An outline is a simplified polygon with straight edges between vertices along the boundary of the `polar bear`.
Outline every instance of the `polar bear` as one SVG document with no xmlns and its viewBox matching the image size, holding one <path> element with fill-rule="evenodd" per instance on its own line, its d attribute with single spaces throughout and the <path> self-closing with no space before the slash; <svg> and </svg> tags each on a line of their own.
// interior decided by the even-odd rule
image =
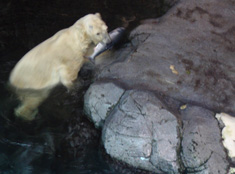
<svg viewBox="0 0 235 174">
<path fill-rule="evenodd" d="M 71 89 L 74 81 L 77 77 L 78 73 L 82 66 L 87 61 L 84 57 L 90 44 L 92 43 L 96 44 L 102 42 L 105 44 L 110 42 L 110 38 L 107 31 L 107 27 L 105 23 L 101 18 L 100 13 L 89 14 L 79 19 L 75 24 L 68 28 L 61 30 L 50 38 L 35 47 L 22 57 L 13 69 L 9 78 L 9 84 L 13 88 L 21 103 L 22 104 L 15 109 L 15 115 L 26 120 L 34 120 L 38 106 L 46 99 L 53 88 L 60 83 L 69 89 Z"/>
</svg>

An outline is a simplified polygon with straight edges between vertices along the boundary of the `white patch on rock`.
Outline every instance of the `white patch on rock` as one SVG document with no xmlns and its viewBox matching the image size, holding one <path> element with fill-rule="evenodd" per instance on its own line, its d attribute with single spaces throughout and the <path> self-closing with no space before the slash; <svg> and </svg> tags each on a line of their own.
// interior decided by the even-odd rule
<svg viewBox="0 0 235 174">
<path fill-rule="evenodd" d="M 234 174 L 235 172 L 235 168 L 231 167 L 229 171 L 229 174 Z"/>
<path fill-rule="evenodd" d="M 216 114 L 216 118 L 220 121 L 222 121 L 224 125 L 224 129 L 223 127 L 222 132 L 223 143 L 224 147 L 228 150 L 228 154 L 230 158 L 234 158 L 235 156 L 235 117 L 229 115 L 225 113 L 219 113 L 221 114 Z"/>
</svg>

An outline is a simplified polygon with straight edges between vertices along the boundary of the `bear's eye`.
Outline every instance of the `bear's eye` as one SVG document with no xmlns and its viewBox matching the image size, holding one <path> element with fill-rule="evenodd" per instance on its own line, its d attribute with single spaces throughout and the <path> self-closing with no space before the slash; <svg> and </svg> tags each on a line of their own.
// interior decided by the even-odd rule
<svg viewBox="0 0 235 174">
<path fill-rule="evenodd" d="M 99 31 L 96 35 L 100 35 Z"/>
</svg>

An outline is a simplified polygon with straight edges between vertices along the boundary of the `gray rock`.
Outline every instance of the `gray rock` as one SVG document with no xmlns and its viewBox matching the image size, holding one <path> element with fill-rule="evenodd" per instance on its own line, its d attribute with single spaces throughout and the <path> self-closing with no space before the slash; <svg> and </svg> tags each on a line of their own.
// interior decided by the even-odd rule
<svg viewBox="0 0 235 174">
<path fill-rule="evenodd" d="M 176 117 L 166 109 L 164 105 L 154 94 L 149 92 L 131 91 L 133 90 L 125 92 L 118 105 L 114 109 L 110 115 L 106 120 L 103 130 L 102 139 L 107 153 L 113 157 L 126 163 L 132 166 L 152 171 L 163 173 L 179 173 L 179 166 L 177 154 L 180 142 L 178 138 L 179 134 L 179 125 Z"/>
<path fill-rule="evenodd" d="M 192 173 L 209 174 L 207 173 L 216 174 L 224 174 L 228 173 L 228 162 L 226 158 L 227 156 L 223 147 L 220 133 L 220 129 L 217 121 L 214 116 L 214 113 L 203 108 L 192 106 L 187 106 L 187 108 L 181 111 L 181 118 L 183 121 L 182 146 L 181 157 L 186 170 L 188 173 Z"/>
<path fill-rule="evenodd" d="M 128 164 L 135 167 L 161 173 L 180 173 L 185 172 L 205 174 L 209 173 L 218 174 L 220 173 L 225 174 L 228 172 L 229 164 L 225 150 L 221 142 L 221 138 L 220 129 L 217 121 L 214 117 L 214 113 L 206 109 L 200 107 L 187 105 L 186 108 L 181 110 L 177 117 L 170 112 L 169 110 L 153 93 L 133 90 L 131 90 L 126 92 L 107 118 L 103 129 L 102 140 L 107 153 L 111 156 Z"/>
<path fill-rule="evenodd" d="M 227 0 L 223 1 L 217 0 L 190 0 L 192 1 L 183 0 L 170 10 L 166 15 L 159 19 L 148 20 L 131 32 L 130 37 L 133 48 L 132 53 L 123 58 L 119 61 L 108 66 L 99 71 L 98 79 L 108 79 L 111 81 L 118 81 L 128 87 L 161 92 L 168 96 L 172 97 L 186 103 L 196 104 L 218 112 L 226 112 L 235 115 L 235 61 L 234 57 L 235 53 L 235 20 L 234 16 L 235 12 L 235 7 L 234 2 Z"/>
<path fill-rule="evenodd" d="M 160 173 L 177 173 L 228 174 L 229 162 L 221 141 L 221 131 L 214 116 L 214 112 L 226 112 L 235 115 L 235 31 L 235 9 L 234 2 L 227 0 L 223 1 L 217 0 L 182 0 L 162 18 L 146 20 L 130 34 L 131 43 L 119 52 L 114 53 L 115 62 L 110 62 L 98 68 L 96 81 L 116 82 L 129 91 L 122 94 L 109 113 L 105 112 L 103 119 L 107 117 L 104 124 L 102 138 L 106 151 L 111 156 L 132 166 Z M 187 103 L 187 108 L 180 111 L 178 103 Z M 105 89 L 105 93 L 112 93 L 116 90 L 109 87 L 110 92 Z M 154 95 L 161 94 L 161 101 Z"/>
<path fill-rule="evenodd" d="M 122 95 L 123 95 L 124 91 L 123 89 L 117 86 L 112 83 L 106 83 L 102 84 L 92 84 L 87 91 L 84 97 L 84 111 L 89 118 L 93 121 L 96 127 L 98 127 L 102 126 L 105 119 L 109 113 L 112 108 L 116 105 Z"/>
</svg>

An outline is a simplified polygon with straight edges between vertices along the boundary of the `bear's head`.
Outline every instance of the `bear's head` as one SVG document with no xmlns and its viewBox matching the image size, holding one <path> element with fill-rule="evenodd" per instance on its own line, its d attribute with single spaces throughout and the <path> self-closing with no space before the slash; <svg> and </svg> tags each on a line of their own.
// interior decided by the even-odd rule
<svg viewBox="0 0 235 174">
<path fill-rule="evenodd" d="M 98 44 L 100 42 L 107 43 L 111 42 L 111 40 L 110 38 L 107 30 L 108 28 L 105 23 L 101 18 L 101 15 L 98 13 L 94 14 L 90 14 L 84 17 L 84 24 L 85 30 L 87 34 L 90 38 L 94 44 Z"/>
</svg>

